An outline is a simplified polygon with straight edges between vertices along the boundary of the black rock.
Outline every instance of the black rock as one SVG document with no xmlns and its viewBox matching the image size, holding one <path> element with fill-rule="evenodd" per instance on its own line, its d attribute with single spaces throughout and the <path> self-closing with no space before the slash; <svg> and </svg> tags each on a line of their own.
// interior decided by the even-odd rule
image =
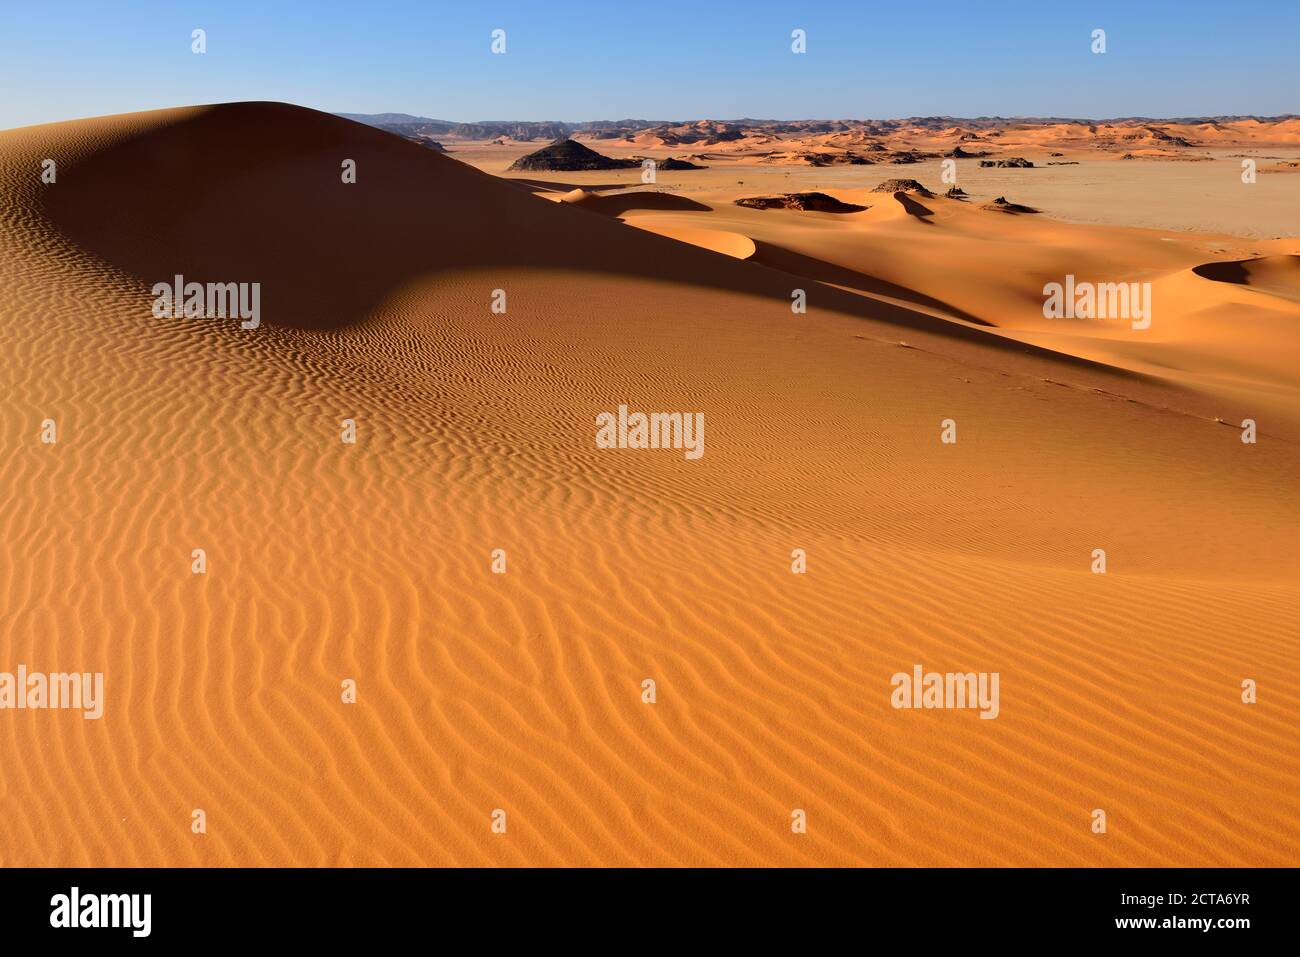
<svg viewBox="0 0 1300 957">
<path fill-rule="evenodd" d="M 872 191 L 889 193 L 902 192 L 913 192 L 926 197 L 933 197 L 935 194 L 913 179 L 890 179 L 876 186 Z"/>
<path fill-rule="evenodd" d="M 641 161 L 633 159 L 612 159 L 570 139 L 559 139 L 549 145 L 518 159 L 509 167 L 509 171 L 573 171 L 627 169 L 641 167 Z"/>
<path fill-rule="evenodd" d="M 840 213 L 846 213 L 862 211 L 868 207 L 842 202 L 824 193 L 818 192 L 784 194 L 779 196 L 743 198 L 733 201 L 737 205 L 744 207 L 762 209 L 782 208 L 795 210 Z"/>
</svg>

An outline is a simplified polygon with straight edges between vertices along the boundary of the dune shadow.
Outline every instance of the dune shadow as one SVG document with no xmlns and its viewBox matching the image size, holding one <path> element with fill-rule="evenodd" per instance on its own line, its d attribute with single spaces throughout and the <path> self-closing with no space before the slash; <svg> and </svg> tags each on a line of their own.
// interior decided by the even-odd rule
<svg viewBox="0 0 1300 957">
<path fill-rule="evenodd" d="M 581 189 L 588 192 L 600 192 L 627 189 L 637 184 L 634 182 L 590 184 L 563 183 L 552 181 L 526 178 L 511 176 L 500 176 L 500 180 L 520 188 L 528 192 L 569 192 L 575 189 Z"/>
<path fill-rule="evenodd" d="M 908 302 L 921 307 L 947 313 L 956 318 L 981 326 L 992 326 L 993 324 L 954 306 L 914 290 L 770 243 L 755 240 L 756 251 L 753 260 L 780 270 L 828 284 L 857 290 L 870 295 L 883 296 Z"/>
<path fill-rule="evenodd" d="M 1281 254 L 1233 261 L 1224 261 L 1205 263 L 1192 267 L 1191 271 L 1196 275 L 1207 280 L 1240 286 L 1257 293 L 1274 296 L 1293 301 L 1300 301 L 1300 254 Z"/>
<path fill-rule="evenodd" d="M 631 211 L 642 211 L 702 212 L 707 213 L 713 212 L 711 207 L 684 196 L 656 191 L 635 191 L 605 196 L 597 196 L 587 203 L 577 203 L 584 208 L 590 208 L 609 215 L 618 216 Z"/>
<path fill-rule="evenodd" d="M 539 197 L 456 160 L 361 124 L 283 103 L 236 103 L 197 108 L 148 124 L 135 117 L 113 118 L 98 130 L 94 150 L 59 167 L 58 187 L 40 192 L 41 212 L 66 240 L 149 286 L 182 275 L 186 282 L 260 282 L 262 323 L 306 330 L 335 331 L 366 321 L 393 293 L 411 281 L 461 269 L 486 273 L 484 302 L 519 269 L 563 271 L 579 283 L 590 274 L 607 274 L 728 291 L 788 303 L 795 275 L 905 299 L 910 292 L 806 258 L 786 258 L 789 269 L 742 261 Z M 826 284 L 814 296 L 820 308 L 1007 349 L 1087 362 Z M 355 162 L 355 183 L 343 182 L 342 164 Z M 142 299 L 144 315 L 152 300 Z"/>
<path fill-rule="evenodd" d="M 902 192 L 895 192 L 893 196 L 908 214 L 917 218 L 923 222 L 929 222 L 928 217 L 934 216 L 934 211 L 906 194 Z"/>
<path fill-rule="evenodd" d="M 1248 284 L 1250 276 L 1245 266 L 1252 260 L 1241 260 L 1206 263 L 1192 267 L 1192 272 L 1200 277 L 1219 282 L 1234 284 Z"/>
<path fill-rule="evenodd" d="M 1007 201 L 1004 197 L 999 197 L 990 202 L 983 204 L 980 208 L 990 211 L 1003 213 L 1009 215 L 1031 215 L 1040 213 L 1039 209 Z"/>
</svg>

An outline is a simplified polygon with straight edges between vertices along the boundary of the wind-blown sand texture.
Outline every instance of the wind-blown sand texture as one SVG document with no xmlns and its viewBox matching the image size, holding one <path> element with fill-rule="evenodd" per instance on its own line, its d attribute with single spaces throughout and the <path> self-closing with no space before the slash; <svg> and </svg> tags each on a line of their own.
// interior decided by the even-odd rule
<svg viewBox="0 0 1300 957">
<path fill-rule="evenodd" d="M 859 169 L 861 188 L 828 191 L 870 209 L 852 215 L 740 208 L 730 200 L 784 190 L 734 182 L 724 194 L 628 199 L 652 191 L 549 197 L 375 129 L 297 107 L 254 102 L 85 120 L 0 132 L 0 441 L 0 666 L 105 672 L 107 702 L 98 722 L 65 712 L 0 712 L 0 865 L 1294 865 L 1300 862 L 1300 659 L 1298 239 L 1250 240 L 1088 225 L 980 209 L 993 195 L 1044 206 L 1012 185 L 963 201 L 870 192 L 878 178 L 922 175 L 915 166 Z M 1068 273 L 1153 282 L 1155 321 L 1145 335 L 1096 322 L 1042 319 L 1042 284 Z M 706 413 L 706 455 L 596 449 L 593 417 L 619 405 Z M 1001 715 L 892 709 L 889 677 L 913 667 L 1001 673 Z M 262 283 L 262 324 L 152 317 L 150 287 L 174 276 Z M 1259 443 L 1243 445 L 1237 423 L 1258 419 Z M 58 444 L 37 441 L 43 418 L 58 421 Z M 207 549 L 208 574 L 190 574 L 194 547 Z M 339 442 L 343 418 L 357 421 L 357 445 Z M 807 549 L 808 574 L 790 573 L 794 548 Z M 58 160 L 57 184 L 39 180 L 44 157 Z M 807 290 L 808 314 L 791 315 L 794 288 Z M 945 418 L 958 423 L 957 445 L 938 441 Z M 1244 678 L 1258 681 L 1259 703 L 1241 703 Z M 357 160 L 357 184 L 340 183 L 343 159 Z M 193 808 L 207 811 L 207 834 L 190 832 Z M 1089 572 L 1096 547 L 1109 555 L 1106 575 Z M 808 833 L 791 833 L 793 808 L 807 811 Z M 1107 810 L 1108 833 L 1091 833 L 1094 808 Z M 490 311 L 494 288 L 508 292 L 507 314 Z M 345 678 L 357 680 L 357 704 L 339 700 Z M 641 702 L 643 679 L 657 681 L 657 703 Z M 507 834 L 490 829 L 495 808 L 508 812 Z M 490 572 L 496 548 L 508 554 L 507 574 Z M 632 186 L 637 172 L 591 176 Z"/>
</svg>

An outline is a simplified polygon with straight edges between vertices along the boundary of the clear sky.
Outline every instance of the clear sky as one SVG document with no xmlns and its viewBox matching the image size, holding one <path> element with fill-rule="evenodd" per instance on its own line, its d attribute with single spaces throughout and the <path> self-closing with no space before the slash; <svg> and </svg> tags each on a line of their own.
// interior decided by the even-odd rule
<svg viewBox="0 0 1300 957">
<path fill-rule="evenodd" d="M 219 101 L 281 100 L 334 112 L 403 112 L 449 120 L 892 118 L 917 115 L 1169 116 L 1300 112 L 1300 0 L 1128 0 L 1124 2 L 941 0 L 878 3 L 871 0 L 641 0 L 495 2 L 232 0 L 198 2 L 147 0 L 0 0 L 0 128 L 95 115 Z M 807 54 L 792 54 L 790 35 L 796 27 L 807 32 Z M 191 53 L 191 30 L 207 30 L 207 53 Z M 490 33 L 506 30 L 506 55 L 492 55 Z M 1108 52 L 1092 54 L 1090 33 L 1104 28 Z"/>
</svg>

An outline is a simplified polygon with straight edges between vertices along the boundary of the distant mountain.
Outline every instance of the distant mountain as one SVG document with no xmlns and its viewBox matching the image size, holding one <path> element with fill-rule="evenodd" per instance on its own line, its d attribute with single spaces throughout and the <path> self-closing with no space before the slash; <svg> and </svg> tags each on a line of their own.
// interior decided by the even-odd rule
<svg viewBox="0 0 1300 957">
<path fill-rule="evenodd" d="M 472 122 L 458 122 L 441 120 L 401 113 L 362 114 L 336 113 L 340 117 L 391 131 L 409 137 L 434 135 L 475 140 L 488 140 L 503 136 L 519 141 L 563 139 L 575 133 L 605 133 L 609 136 L 672 125 L 670 121 L 629 119 L 588 121 L 584 122 L 487 120 Z"/>
<path fill-rule="evenodd" d="M 1136 117 L 1102 120 L 1056 117 L 974 117 L 929 116 L 881 120 L 844 119 L 826 120 L 767 120 L 747 118 L 736 120 L 656 121 L 632 119 L 588 121 L 584 122 L 487 120 L 475 122 L 457 122 L 399 113 L 361 114 L 339 113 L 340 117 L 374 126 L 416 142 L 450 140 L 486 141 L 507 139 L 522 142 L 540 141 L 550 144 L 577 136 L 592 140 L 620 140 L 647 147 L 679 146 L 711 147 L 752 138 L 755 146 L 789 137 L 842 137 L 841 146 L 851 145 L 850 141 L 869 151 L 884 149 L 875 139 L 892 135 L 913 136 L 945 135 L 955 130 L 960 139 L 973 140 L 1002 136 L 1006 129 L 1043 127 L 1086 128 L 1089 134 L 1097 136 L 1099 127 L 1107 128 L 1104 136 L 1120 136 L 1125 142 L 1148 138 L 1163 147 L 1183 147 L 1195 145 L 1193 140 L 1163 130 L 1158 124 L 1189 127 L 1195 125 L 1217 129 L 1218 125 L 1255 121 L 1263 124 L 1285 122 L 1294 118 L 1294 113 L 1279 117 L 1225 116 L 1158 120 Z M 1198 138 L 1204 130 L 1192 130 Z"/>
<path fill-rule="evenodd" d="M 457 124 L 447 121 L 438 120 L 401 113 L 361 114 L 337 113 L 333 115 L 368 125 L 377 126 L 416 124 L 452 127 Z"/>
<path fill-rule="evenodd" d="M 1134 116 L 1093 119 L 1080 117 L 1032 116 L 991 116 L 969 117 L 945 116 L 907 117 L 887 119 L 829 119 L 776 120 L 747 117 L 729 120 L 651 120 L 641 119 L 595 120 L 578 122 L 548 121 L 488 120 L 469 122 L 441 120 L 401 113 L 362 114 L 336 113 L 337 116 L 374 126 L 420 124 L 449 128 L 562 128 L 568 132 L 584 132 L 596 130 L 639 130 L 663 127 L 711 124 L 743 128 L 788 127 L 813 132 L 826 132 L 844 129 L 856 129 L 869 124 L 926 126 L 959 124 L 972 126 L 1014 123 L 1043 124 L 1076 123 L 1160 123 L 1183 124 L 1253 120 L 1263 122 L 1272 122 L 1296 118 L 1298 114 L 1285 114 L 1270 116 L 1248 114 L 1189 117 L 1158 117 Z"/>
<path fill-rule="evenodd" d="M 447 137 L 474 140 L 487 140 L 505 137 L 521 141 L 542 140 L 550 141 L 566 137 L 578 127 L 573 124 L 554 122 L 489 121 L 471 123 L 462 123 L 428 118 L 399 113 L 376 114 L 335 114 L 341 117 L 383 129 L 412 139 L 422 137 Z"/>
</svg>

